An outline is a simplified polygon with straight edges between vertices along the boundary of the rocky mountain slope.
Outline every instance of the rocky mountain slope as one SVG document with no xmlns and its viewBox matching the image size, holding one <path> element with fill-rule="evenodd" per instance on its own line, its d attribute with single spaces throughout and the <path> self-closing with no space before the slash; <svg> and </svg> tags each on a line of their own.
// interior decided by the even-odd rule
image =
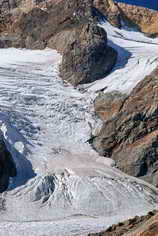
<svg viewBox="0 0 158 236">
<path fill-rule="evenodd" d="M 6 47 L 10 46 L 37 49 L 42 49 L 48 46 L 57 50 L 64 54 L 61 66 L 61 75 L 64 80 L 76 85 L 80 83 L 85 83 L 93 81 L 106 75 L 111 70 L 115 63 L 117 58 L 117 54 L 116 51 L 107 45 L 107 36 L 104 30 L 97 26 L 94 13 L 93 0 L 85 1 L 76 1 L 72 0 L 68 2 L 63 1 L 59 1 L 49 1 L 45 7 L 39 4 L 32 6 L 26 13 L 22 7 L 24 3 L 20 3 L 19 6 L 11 10 L 11 19 L 12 23 L 10 32 L 7 35 L 3 33 L 0 40 L 0 47 Z M 18 10 L 22 13 L 18 12 L 18 16 L 14 17 L 14 13 Z M 93 66 L 97 63 L 98 66 Z"/>
<path fill-rule="evenodd" d="M 158 39 L 149 38 L 139 32 L 125 28 L 114 27 L 94 8 L 93 1 L 80 0 L 53 0 L 36 2 L 19 0 L 9 5 L 2 6 L 3 13 L 1 23 L 5 27 L 1 29 L 0 45 L 4 49 L 0 49 L 0 128 L 9 160 L 5 157 L 11 166 L 9 171 L 6 164 L 7 174 L 7 184 L 10 176 L 8 189 L 0 195 L 1 206 L 0 231 L 2 235 L 23 236 L 27 235 L 36 236 L 62 236 L 84 235 L 102 230 L 113 224 L 158 208 L 158 189 L 143 180 L 127 175 L 118 169 L 118 167 L 125 172 L 145 179 L 157 185 L 157 93 Z M 114 9 L 109 17 L 115 20 L 115 5 L 111 0 L 108 5 Z M 12 47 L 28 48 L 23 49 L 7 48 Z M 48 46 L 56 50 L 44 48 Z"/>
<path fill-rule="evenodd" d="M 138 217 L 137 215 L 135 218 L 134 218 L 110 227 L 104 232 L 102 232 L 94 234 L 89 234 L 88 236 L 129 236 L 157 236 L 158 232 L 158 215 L 156 211 L 152 211 L 154 212 L 150 212 L 145 216 Z"/>
<path fill-rule="evenodd" d="M 118 27 L 120 27 L 124 25 L 138 29 L 147 34 L 152 36 L 156 36 L 158 33 L 157 21 L 158 19 L 158 12 L 156 11 L 141 7 L 122 3 L 117 3 L 112 0 L 94 0 L 94 3 L 97 8 L 101 10 L 102 13 L 106 15 L 108 20 L 114 25 Z"/>
<path fill-rule="evenodd" d="M 71 0 L 69 2 L 61 0 L 34 1 L 26 0 L 7 1 L 1 0 L 0 5 L 1 12 L 0 21 L 0 39 L 1 47 L 6 47 L 10 46 L 30 48 L 43 48 L 47 46 L 55 48 L 59 51 L 63 52 L 69 40 L 74 37 L 73 28 L 89 19 L 84 14 L 84 9 L 87 3 L 79 0 L 75 1 Z M 121 3 L 116 3 L 112 0 L 90 0 L 88 4 L 97 8 L 106 16 L 110 23 L 120 28 L 125 25 L 128 27 L 134 27 L 144 32 L 153 36 L 156 36 L 158 32 L 157 27 L 158 12 L 137 6 L 133 6 Z M 86 14 L 92 13 L 86 11 Z"/>
<path fill-rule="evenodd" d="M 113 158 L 116 162 L 118 167 L 123 171 L 131 175 L 144 178 L 148 181 L 158 186 L 157 167 L 157 131 L 157 105 L 158 101 L 157 96 L 157 92 L 158 70 L 156 69 L 153 73 L 148 76 L 136 86 L 133 90 L 127 97 L 123 94 L 117 93 L 116 92 L 101 94 L 95 99 L 95 108 L 98 115 L 105 123 L 97 137 L 94 138 L 93 145 L 100 154 Z"/>
</svg>

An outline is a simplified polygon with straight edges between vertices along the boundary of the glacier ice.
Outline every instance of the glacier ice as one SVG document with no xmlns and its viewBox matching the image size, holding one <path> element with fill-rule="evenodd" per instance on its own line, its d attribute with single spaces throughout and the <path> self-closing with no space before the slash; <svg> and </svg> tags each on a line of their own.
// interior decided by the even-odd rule
<svg viewBox="0 0 158 236">
<path fill-rule="evenodd" d="M 95 128 L 96 120 L 93 105 L 93 101 L 99 90 L 105 88 L 105 91 L 118 90 L 125 93 L 129 93 L 133 87 L 158 65 L 158 40 L 148 38 L 138 32 L 115 29 L 106 22 L 102 26 L 107 30 L 109 38 L 109 44 L 116 48 L 119 54 L 118 61 L 114 69 L 107 77 L 78 89 L 74 89 L 71 85 L 65 83 L 59 78 L 58 67 L 62 57 L 56 51 L 48 49 L 31 51 L 11 48 L 7 49 L 0 49 L 0 128 L 6 143 L 14 158 L 18 172 L 18 176 L 10 180 L 10 185 L 7 191 L 0 196 L 5 202 L 5 208 L 1 211 L 0 236 L 7 235 L 44 235 L 85 235 L 90 232 L 104 229 L 110 225 L 136 215 L 140 215 L 158 207 L 158 190 L 152 186 L 142 181 L 124 174 L 114 167 L 115 163 L 109 159 L 101 157 L 93 150 L 87 141 L 91 136 L 91 127 Z"/>
</svg>

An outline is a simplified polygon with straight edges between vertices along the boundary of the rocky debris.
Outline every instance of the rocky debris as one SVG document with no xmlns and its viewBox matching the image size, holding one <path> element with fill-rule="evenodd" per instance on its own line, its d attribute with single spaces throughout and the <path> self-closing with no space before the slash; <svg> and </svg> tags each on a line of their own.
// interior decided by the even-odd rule
<svg viewBox="0 0 158 236">
<path fill-rule="evenodd" d="M 9 183 L 9 177 L 15 177 L 17 174 L 16 167 L 14 162 L 10 153 L 7 149 L 5 144 L 2 139 L 1 141 L 0 139 L 0 193 L 4 192 L 7 188 Z"/>
<path fill-rule="evenodd" d="M 121 95 L 118 93 L 114 92 L 110 94 L 100 94 L 95 103 L 96 112 L 103 121 L 104 123 L 100 132 L 93 139 L 92 145 L 102 156 L 110 157 L 116 161 L 116 165 L 123 171 L 128 174 L 145 179 L 147 181 L 152 183 L 156 186 L 158 186 L 158 67 L 152 74 L 148 76 L 135 87 L 129 96 Z"/>
<path fill-rule="evenodd" d="M 158 232 L 158 216 L 157 211 L 152 211 L 154 212 L 150 212 L 145 216 L 137 216 L 124 222 L 120 222 L 119 224 L 115 225 L 113 225 L 106 230 L 106 231 L 98 233 L 90 234 L 87 236 L 148 236 L 152 235 L 153 236 L 155 235 L 156 236 Z"/>
<path fill-rule="evenodd" d="M 151 36 L 156 36 L 158 33 L 157 21 L 158 19 L 158 12 L 153 10 L 142 7 L 127 4 L 123 3 L 117 3 L 112 0 L 94 0 L 94 3 L 95 7 L 99 9 L 107 18 L 110 23 L 117 27 L 121 28 L 123 22 L 127 27 L 131 27 L 136 28 L 140 30 L 145 33 L 149 34 Z"/>
<path fill-rule="evenodd" d="M 61 68 L 61 75 L 64 80 L 70 82 L 71 84 L 76 85 L 83 83 L 89 83 L 101 78 L 107 74 L 111 70 L 115 63 L 117 58 L 117 54 L 115 50 L 107 46 L 107 36 L 105 31 L 94 23 L 88 23 L 74 30 L 74 38 L 72 42 L 68 44 L 68 46 L 64 52 L 63 57 Z"/>
</svg>

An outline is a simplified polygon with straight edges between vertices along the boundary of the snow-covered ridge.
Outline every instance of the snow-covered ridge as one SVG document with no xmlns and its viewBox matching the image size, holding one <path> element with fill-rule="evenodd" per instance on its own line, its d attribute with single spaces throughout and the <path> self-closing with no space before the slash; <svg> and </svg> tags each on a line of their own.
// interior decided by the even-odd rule
<svg viewBox="0 0 158 236">
<path fill-rule="evenodd" d="M 108 24 L 104 23 L 109 39 L 109 44 L 115 47 L 119 54 L 118 61 L 114 69 L 106 78 L 89 85 L 85 85 L 86 90 L 82 92 L 63 82 L 58 75 L 58 67 L 61 57 L 57 52 L 49 49 L 38 51 L 11 49 L 0 49 L 0 127 L 8 147 L 12 153 L 18 169 L 18 176 L 12 179 L 8 191 L 1 196 L 5 199 L 5 209 L 1 215 L 0 231 L 1 235 L 23 235 L 23 232 L 32 235 L 37 235 L 36 230 L 39 226 L 40 231 L 38 235 L 61 235 L 84 235 L 89 232 L 105 228 L 109 225 L 136 215 L 145 213 L 149 210 L 158 207 L 158 190 L 148 184 L 129 176 L 125 175 L 111 166 L 113 162 L 108 159 L 100 157 L 91 148 L 87 141 L 91 136 L 91 127 L 95 126 L 95 119 L 93 107 L 93 100 L 99 89 L 106 88 L 104 92 L 115 90 L 129 93 L 134 86 L 158 65 L 158 41 L 147 38 L 139 33 L 116 29 Z M 36 227 L 34 221 L 40 221 Z M 25 222 L 19 226 L 19 222 Z M 58 219 L 63 221 L 54 222 Z"/>
</svg>

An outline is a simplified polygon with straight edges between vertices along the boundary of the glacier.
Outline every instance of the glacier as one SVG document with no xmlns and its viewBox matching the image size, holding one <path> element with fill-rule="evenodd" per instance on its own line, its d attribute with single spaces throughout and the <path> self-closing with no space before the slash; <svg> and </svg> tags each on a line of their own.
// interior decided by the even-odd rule
<svg viewBox="0 0 158 236">
<path fill-rule="evenodd" d="M 158 66 L 158 39 L 151 39 L 140 33 L 126 29 L 116 29 L 106 21 L 101 25 L 108 33 L 108 43 L 118 51 L 118 61 L 112 72 L 106 77 L 93 83 L 84 85 L 74 88 L 59 77 L 59 66 L 62 56 L 54 50 L 49 49 L 41 50 L 31 50 L 10 48 L 6 49 L 0 49 L 0 126 L 1 133 L 9 150 L 12 154 L 17 167 L 18 173 L 17 177 L 10 179 L 10 184 L 8 190 L 0 195 L 0 204 L 4 203 L 1 213 L 0 228 L 0 235 L 15 236 L 36 235 L 40 236 L 83 235 L 105 229 L 110 225 L 135 216 L 144 214 L 148 211 L 158 208 L 158 189 L 145 182 L 124 174 L 115 167 L 115 163 L 110 159 L 99 156 L 91 147 L 88 141 L 94 131 L 100 129 L 101 123 L 95 115 L 93 104 L 94 99 L 100 90 L 107 92 L 115 90 L 128 94 L 140 80 L 153 71 Z"/>
</svg>

